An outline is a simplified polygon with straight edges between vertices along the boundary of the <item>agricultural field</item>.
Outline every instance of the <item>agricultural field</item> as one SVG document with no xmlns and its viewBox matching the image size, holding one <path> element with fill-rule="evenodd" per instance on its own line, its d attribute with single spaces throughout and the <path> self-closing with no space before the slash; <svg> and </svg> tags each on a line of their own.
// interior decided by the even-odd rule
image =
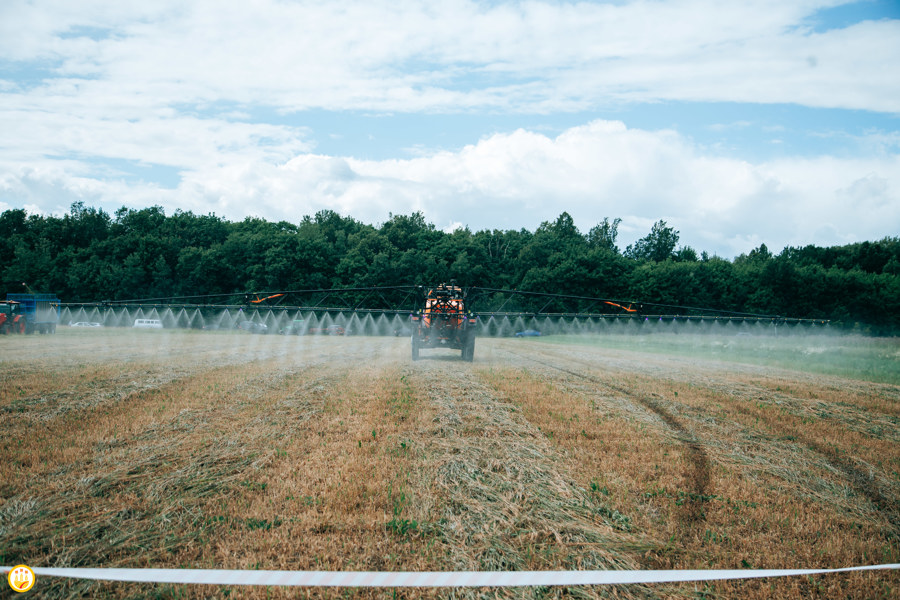
<svg viewBox="0 0 900 600">
<path fill-rule="evenodd" d="M 412 363 L 408 338 L 272 336 L 225 332 L 61 328 L 56 335 L 0 337 L 0 564 L 39 567 L 141 567 L 290 570 L 483 570 L 828 568 L 900 562 L 900 343 L 831 337 L 809 339 L 571 338 L 478 339 L 473 364 L 460 361 L 458 353 L 426 352 Z M 562 588 L 388 589 L 269 588 L 132 584 L 40 577 L 30 595 L 41 598 L 536 597 L 697 598 L 892 598 L 900 595 L 900 572 L 880 571 L 730 582 Z"/>
</svg>

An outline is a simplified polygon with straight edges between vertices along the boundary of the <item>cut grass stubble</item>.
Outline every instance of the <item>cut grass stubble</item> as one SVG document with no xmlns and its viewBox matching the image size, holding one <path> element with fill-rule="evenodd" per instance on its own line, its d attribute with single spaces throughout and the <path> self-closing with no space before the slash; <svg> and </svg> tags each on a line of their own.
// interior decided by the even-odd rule
<svg viewBox="0 0 900 600">
<path fill-rule="evenodd" d="M 422 449 L 415 447 L 415 429 L 429 422 L 427 408 L 415 407 L 397 372 L 379 363 L 360 368 L 290 365 L 282 358 L 208 369 L 202 366 L 134 392 L 106 397 L 111 383 L 135 374 L 127 362 L 81 387 L 67 382 L 73 404 L 18 430 L 6 419 L 7 457 L 0 520 L 4 564 L 25 563 L 44 566 L 96 566 L 361 570 L 421 569 L 431 565 L 425 535 L 398 535 L 389 523 L 405 519 L 404 508 L 413 495 L 412 464 Z M 43 578 L 36 591 L 45 597 L 140 595 L 141 586 Z M 156 586 L 162 592 L 204 596 L 209 588 Z M 270 597 L 270 589 L 238 588 L 247 597 Z M 99 379 L 104 401 L 85 403 Z M 37 436 L 38 424 L 51 427 L 53 436 Z M 408 520 L 403 533 L 416 533 Z"/>
<path fill-rule="evenodd" d="M 156 349 L 133 344 L 137 334 L 113 332 L 88 353 L 88 335 L 60 335 L 52 349 L 27 340 L 21 358 L 7 351 L 0 402 L 3 457 L 0 466 L 0 550 L 4 564 L 312 570 L 478 570 L 670 568 L 827 567 L 900 561 L 895 523 L 885 515 L 897 506 L 900 466 L 897 445 L 898 389 L 858 382 L 750 375 L 635 354 L 627 360 L 601 349 L 530 343 L 523 355 L 521 340 L 482 340 L 474 366 L 440 358 L 409 363 L 406 340 L 317 339 L 165 333 Z M 452 596 L 694 597 L 708 592 L 725 597 L 891 596 L 897 585 L 894 575 L 857 574 L 824 578 L 652 587 L 455 590 Z M 34 593 L 42 597 L 295 597 L 294 589 L 147 586 L 41 578 Z M 347 590 L 307 589 L 305 595 L 337 597 Z M 397 590 L 400 596 L 444 595 L 445 591 Z M 383 597 L 385 590 L 355 590 L 355 597 Z M 0 353 L 13 347 L 0 338 Z"/>
<path fill-rule="evenodd" d="M 538 361 L 524 360 L 521 367 L 482 370 L 485 380 L 523 410 L 525 416 L 568 455 L 568 467 L 579 483 L 602 495 L 608 504 L 631 521 L 635 532 L 656 541 L 656 549 L 647 555 L 648 565 L 658 568 L 779 568 L 896 562 L 899 554 L 892 507 L 898 498 L 896 477 L 892 483 L 889 468 L 898 458 L 896 445 L 867 444 L 833 419 L 819 420 L 805 428 L 802 416 L 793 416 L 761 402 L 758 411 L 774 411 L 764 416 L 747 411 L 747 399 L 721 395 L 717 390 L 728 384 L 709 379 L 708 384 L 678 384 L 634 373 L 603 369 L 547 346 Z M 796 579 L 712 584 L 710 590 L 743 597 L 805 597 L 823 591 L 838 595 L 889 596 L 891 587 L 872 587 L 895 578 L 890 573 L 880 577 L 848 576 L 813 582 Z M 692 444 L 700 445 L 709 457 L 709 481 L 703 497 L 696 497 L 690 482 Z M 861 486 L 857 469 L 878 457 L 881 465 Z M 822 390 L 795 383 L 797 401 L 822 394 Z M 865 394 L 858 403 L 852 395 L 843 396 L 844 403 L 883 406 Z M 692 503 L 702 511 L 702 520 L 685 519 L 684 508 Z M 651 409 L 657 406 L 682 425 L 677 427 Z M 761 389 L 758 397 L 769 398 L 783 392 Z M 740 390 L 741 375 L 729 375 Z M 871 486 L 877 493 L 862 493 L 862 485 Z M 882 413 L 868 414 L 869 419 L 882 420 Z M 517 354 L 521 347 L 505 344 Z"/>
</svg>

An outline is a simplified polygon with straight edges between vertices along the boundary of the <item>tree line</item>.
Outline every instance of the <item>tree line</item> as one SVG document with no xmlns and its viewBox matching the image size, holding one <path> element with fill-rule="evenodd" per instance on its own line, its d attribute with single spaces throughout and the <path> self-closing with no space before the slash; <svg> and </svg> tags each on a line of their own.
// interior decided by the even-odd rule
<svg viewBox="0 0 900 600">
<path fill-rule="evenodd" d="M 567 212 L 533 230 L 458 230 L 448 233 L 437 229 L 420 214 L 394 215 L 376 227 L 325 209 L 294 224 L 249 217 L 238 222 L 180 211 L 168 216 L 161 207 L 117 210 L 113 215 L 78 202 L 63 216 L 28 215 L 22 208 L 0 213 L 0 269 L 5 292 L 19 292 L 22 281 L 36 291 L 54 292 L 66 303 L 327 288 L 433 284 L 456 279 L 461 285 L 649 302 L 666 305 L 703 307 L 715 310 L 837 321 L 847 328 L 883 335 L 900 333 L 900 236 L 834 247 L 786 247 L 777 255 L 763 245 L 730 261 L 679 244 L 680 233 L 660 219 L 646 236 L 622 250 L 616 245 L 620 219 L 606 219 L 582 234 Z"/>
</svg>

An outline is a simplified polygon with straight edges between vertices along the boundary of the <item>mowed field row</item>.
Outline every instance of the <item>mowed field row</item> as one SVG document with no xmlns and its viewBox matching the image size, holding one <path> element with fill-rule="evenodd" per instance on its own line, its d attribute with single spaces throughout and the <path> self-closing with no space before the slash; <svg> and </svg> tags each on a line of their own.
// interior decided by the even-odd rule
<svg viewBox="0 0 900 600">
<path fill-rule="evenodd" d="M 57 567 L 147 567 L 306 570 L 477 570 L 823 568 L 900 562 L 900 387 L 742 364 L 706 361 L 532 339 L 478 339 L 474 363 L 461 362 L 457 353 L 435 351 L 412 363 L 408 339 L 256 336 L 228 332 L 65 330 L 55 336 L 0 337 L 0 564 Z M 674 585 L 535 589 L 396 590 L 399 596 L 766 598 L 896 597 L 900 584 L 896 571 L 798 578 Z M 40 578 L 31 594 L 40 597 L 326 597 L 394 595 L 395 590 L 346 590 L 120 584 Z"/>
</svg>

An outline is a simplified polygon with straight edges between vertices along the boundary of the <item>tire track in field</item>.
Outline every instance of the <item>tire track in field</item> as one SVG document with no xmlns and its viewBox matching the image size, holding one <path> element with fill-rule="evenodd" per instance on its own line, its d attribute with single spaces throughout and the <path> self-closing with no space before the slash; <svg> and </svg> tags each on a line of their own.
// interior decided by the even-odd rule
<svg viewBox="0 0 900 600">
<path fill-rule="evenodd" d="M 685 521 L 690 525 L 705 521 L 705 513 L 702 506 L 709 494 L 711 479 L 710 461 L 706 450 L 693 434 L 683 423 L 652 398 L 637 394 L 623 387 L 606 382 L 587 374 L 541 360 L 531 356 L 511 351 L 504 350 L 510 354 L 536 363 L 548 368 L 559 371 L 604 387 L 634 400 L 646 409 L 657 415 L 684 445 L 687 451 L 690 467 L 684 475 L 690 493 L 684 502 L 687 509 Z"/>
<path fill-rule="evenodd" d="M 794 439 L 800 444 L 822 457 L 825 463 L 841 474 L 853 489 L 867 498 L 879 513 L 883 514 L 893 528 L 892 537 L 897 538 L 900 533 L 900 508 L 897 498 L 890 498 L 883 493 L 874 477 L 862 471 L 848 458 L 841 456 L 839 448 L 808 436 L 800 428 L 792 426 L 764 411 L 754 411 L 738 403 L 731 404 L 736 411 L 749 419 L 761 419 L 774 437 L 789 437 Z"/>
<path fill-rule="evenodd" d="M 853 490 L 867 498 L 879 513 L 884 515 L 893 528 L 892 536 L 897 537 L 900 532 L 900 499 L 883 492 L 876 479 L 869 473 L 859 468 L 848 456 L 842 456 L 839 448 L 808 435 L 804 430 L 765 411 L 757 411 L 739 402 L 728 404 L 747 419 L 761 419 L 766 425 L 770 438 L 791 438 L 820 457 L 826 466 L 841 474 Z M 707 384 L 705 387 L 713 392 L 722 394 L 721 388 Z M 793 396 L 782 394 L 786 399 L 797 400 Z M 766 394 L 771 395 L 773 391 L 766 389 Z M 617 387 L 610 384 L 606 384 L 613 389 Z M 746 400 L 752 396 L 747 395 Z"/>
<path fill-rule="evenodd" d="M 793 426 L 764 411 L 756 411 L 738 402 L 728 404 L 747 419 L 761 419 L 766 425 L 770 438 L 791 438 L 820 457 L 826 466 L 841 474 L 853 490 L 867 498 L 879 513 L 885 517 L 892 527 L 891 537 L 897 537 L 900 530 L 900 500 L 883 493 L 876 479 L 853 463 L 851 459 L 840 454 L 841 450 L 837 447 L 809 436 L 801 428 Z M 638 400 L 641 404 L 654 412 L 677 431 L 683 431 L 683 426 L 652 399 L 632 396 L 626 389 L 568 369 L 545 363 L 526 355 L 522 355 L 506 350 L 510 353 L 604 386 Z M 704 451 L 696 440 L 685 440 L 695 458 L 707 464 L 707 476 L 704 484 L 708 486 L 708 460 Z M 570 361 L 586 364 L 572 357 L 566 357 Z M 716 392 L 714 387 L 707 386 L 711 391 Z M 698 451 L 703 453 L 703 458 L 699 458 Z M 702 473 L 699 480 L 703 482 Z"/>
<path fill-rule="evenodd" d="M 788 420 L 765 410 L 760 410 L 752 403 L 747 403 L 754 397 L 750 394 L 740 395 L 728 394 L 738 401 L 728 403 L 730 407 L 749 421 L 760 420 L 765 424 L 767 437 L 771 439 L 789 439 L 820 457 L 825 466 L 840 474 L 853 490 L 868 499 L 876 510 L 885 517 L 893 529 L 891 536 L 896 538 L 900 532 L 900 502 L 897 497 L 884 492 L 873 474 L 865 471 L 855 464 L 850 457 L 841 454 L 841 449 L 835 445 L 811 436 L 800 427 L 793 424 Z M 708 387 L 713 394 L 724 393 L 715 387 Z M 797 400 L 792 396 L 781 394 L 788 400 Z M 771 390 L 765 391 L 771 395 Z"/>
</svg>

